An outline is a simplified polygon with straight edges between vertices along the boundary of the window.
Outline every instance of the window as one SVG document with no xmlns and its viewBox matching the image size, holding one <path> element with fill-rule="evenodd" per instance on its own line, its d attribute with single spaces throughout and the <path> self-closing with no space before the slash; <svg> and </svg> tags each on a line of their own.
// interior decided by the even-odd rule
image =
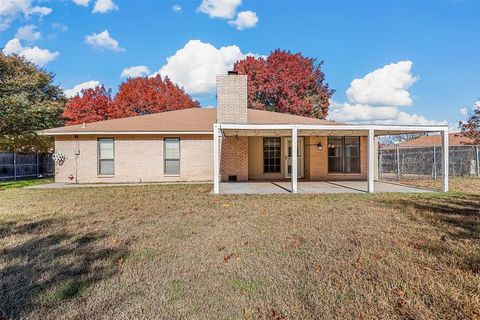
<svg viewBox="0 0 480 320">
<path fill-rule="evenodd" d="M 280 161 L 281 155 L 280 156 L 281 151 L 280 147 L 281 145 L 281 138 L 264 138 L 263 142 L 264 164 L 264 173 L 277 173 L 281 172 L 281 159 Z"/>
<path fill-rule="evenodd" d="M 180 138 L 164 138 L 164 173 L 167 175 L 176 175 L 180 174 Z"/>
<path fill-rule="evenodd" d="M 328 137 L 328 171 L 331 173 L 360 173 L 360 137 Z"/>
<path fill-rule="evenodd" d="M 114 138 L 102 138 L 98 140 L 98 175 L 114 175 Z"/>
</svg>

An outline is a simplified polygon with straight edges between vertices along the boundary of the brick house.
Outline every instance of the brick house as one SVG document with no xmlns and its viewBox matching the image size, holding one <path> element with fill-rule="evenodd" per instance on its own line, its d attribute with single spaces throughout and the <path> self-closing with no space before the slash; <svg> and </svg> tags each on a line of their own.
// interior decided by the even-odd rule
<svg viewBox="0 0 480 320">
<path fill-rule="evenodd" d="M 377 137 L 382 135 L 418 132 L 442 132 L 443 143 L 448 143 L 448 126 L 424 126 L 356 125 L 252 109 L 247 109 L 247 76 L 230 74 L 217 77 L 217 109 L 196 108 L 48 129 L 37 133 L 55 137 L 55 152 L 62 159 L 56 163 L 55 181 L 66 183 L 103 183 L 194 181 L 213 181 L 215 193 L 220 193 L 220 183 L 226 181 L 281 180 L 288 179 L 292 184 L 291 192 L 296 192 L 298 178 L 303 181 L 358 180 L 367 181 L 370 193 L 374 189 Z M 448 189 L 448 177 L 445 178 L 444 190 Z M 448 163 L 448 154 L 443 160 Z"/>
</svg>

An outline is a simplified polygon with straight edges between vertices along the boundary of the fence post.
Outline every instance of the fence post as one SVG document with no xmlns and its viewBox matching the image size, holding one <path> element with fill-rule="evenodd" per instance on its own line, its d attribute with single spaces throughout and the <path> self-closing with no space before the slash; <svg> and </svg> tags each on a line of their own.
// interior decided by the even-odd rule
<svg viewBox="0 0 480 320">
<path fill-rule="evenodd" d="M 36 153 L 36 173 L 38 179 L 39 176 L 39 155 L 40 154 Z"/>
<path fill-rule="evenodd" d="M 480 177 L 480 155 L 477 153 L 480 151 L 478 147 L 479 146 L 475 146 L 475 150 L 477 155 L 477 176 Z"/>
<path fill-rule="evenodd" d="M 433 146 L 433 176 L 434 180 L 437 180 L 437 169 L 436 152 L 436 146 Z"/>
<path fill-rule="evenodd" d="M 383 172 L 383 149 L 379 148 L 379 155 L 378 168 L 379 180 L 382 180 Z"/>
<path fill-rule="evenodd" d="M 397 172 L 397 181 L 400 180 L 400 159 L 399 146 L 397 143 L 396 148 L 396 156 Z"/>
<path fill-rule="evenodd" d="M 14 151 L 13 156 L 13 162 L 14 176 L 14 180 L 16 180 L 16 154 Z"/>
</svg>

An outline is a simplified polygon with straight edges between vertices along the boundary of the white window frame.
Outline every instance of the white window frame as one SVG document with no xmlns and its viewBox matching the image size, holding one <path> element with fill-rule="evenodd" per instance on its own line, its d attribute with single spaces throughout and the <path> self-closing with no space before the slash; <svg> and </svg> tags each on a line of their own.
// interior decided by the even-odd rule
<svg viewBox="0 0 480 320">
<path fill-rule="evenodd" d="M 164 137 L 163 157 L 164 175 L 167 176 L 180 176 L 181 170 L 181 141 L 180 137 L 166 137 L 165 139 Z M 176 158 L 167 158 L 166 153 L 166 141 L 168 140 L 177 140 L 178 142 L 178 151 L 179 149 L 178 159 Z M 174 173 L 168 173 L 166 164 L 168 160 L 178 160 L 179 165 L 178 168 L 178 172 Z"/>
<path fill-rule="evenodd" d="M 115 172 L 115 139 L 113 138 L 98 138 L 97 141 L 97 175 L 102 176 L 114 176 Z M 101 158 L 101 153 L 100 149 L 101 141 L 103 140 L 111 140 L 112 142 L 112 153 L 113 157 L 111 158 Z M 102 173 L 101 170 L 101 161 L 103 160 L 112 161 L 113 163 L 113 172 L 111 173 Z"/>
</svg>

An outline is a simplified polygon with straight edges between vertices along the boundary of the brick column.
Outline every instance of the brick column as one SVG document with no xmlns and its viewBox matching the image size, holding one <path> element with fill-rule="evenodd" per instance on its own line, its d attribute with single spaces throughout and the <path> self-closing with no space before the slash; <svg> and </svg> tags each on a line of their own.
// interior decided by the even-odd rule
<svg viewBox="0 0 480 320">
<path fill-rule="evenodd" d="M 228 181 L 230 176 L 236 176 L 238 181 L 248 181 L 248 137 L 243 136 L 241 137 L 226 137 L 222 138 L 221 147 L 221 181 Z"/>
</svg>

